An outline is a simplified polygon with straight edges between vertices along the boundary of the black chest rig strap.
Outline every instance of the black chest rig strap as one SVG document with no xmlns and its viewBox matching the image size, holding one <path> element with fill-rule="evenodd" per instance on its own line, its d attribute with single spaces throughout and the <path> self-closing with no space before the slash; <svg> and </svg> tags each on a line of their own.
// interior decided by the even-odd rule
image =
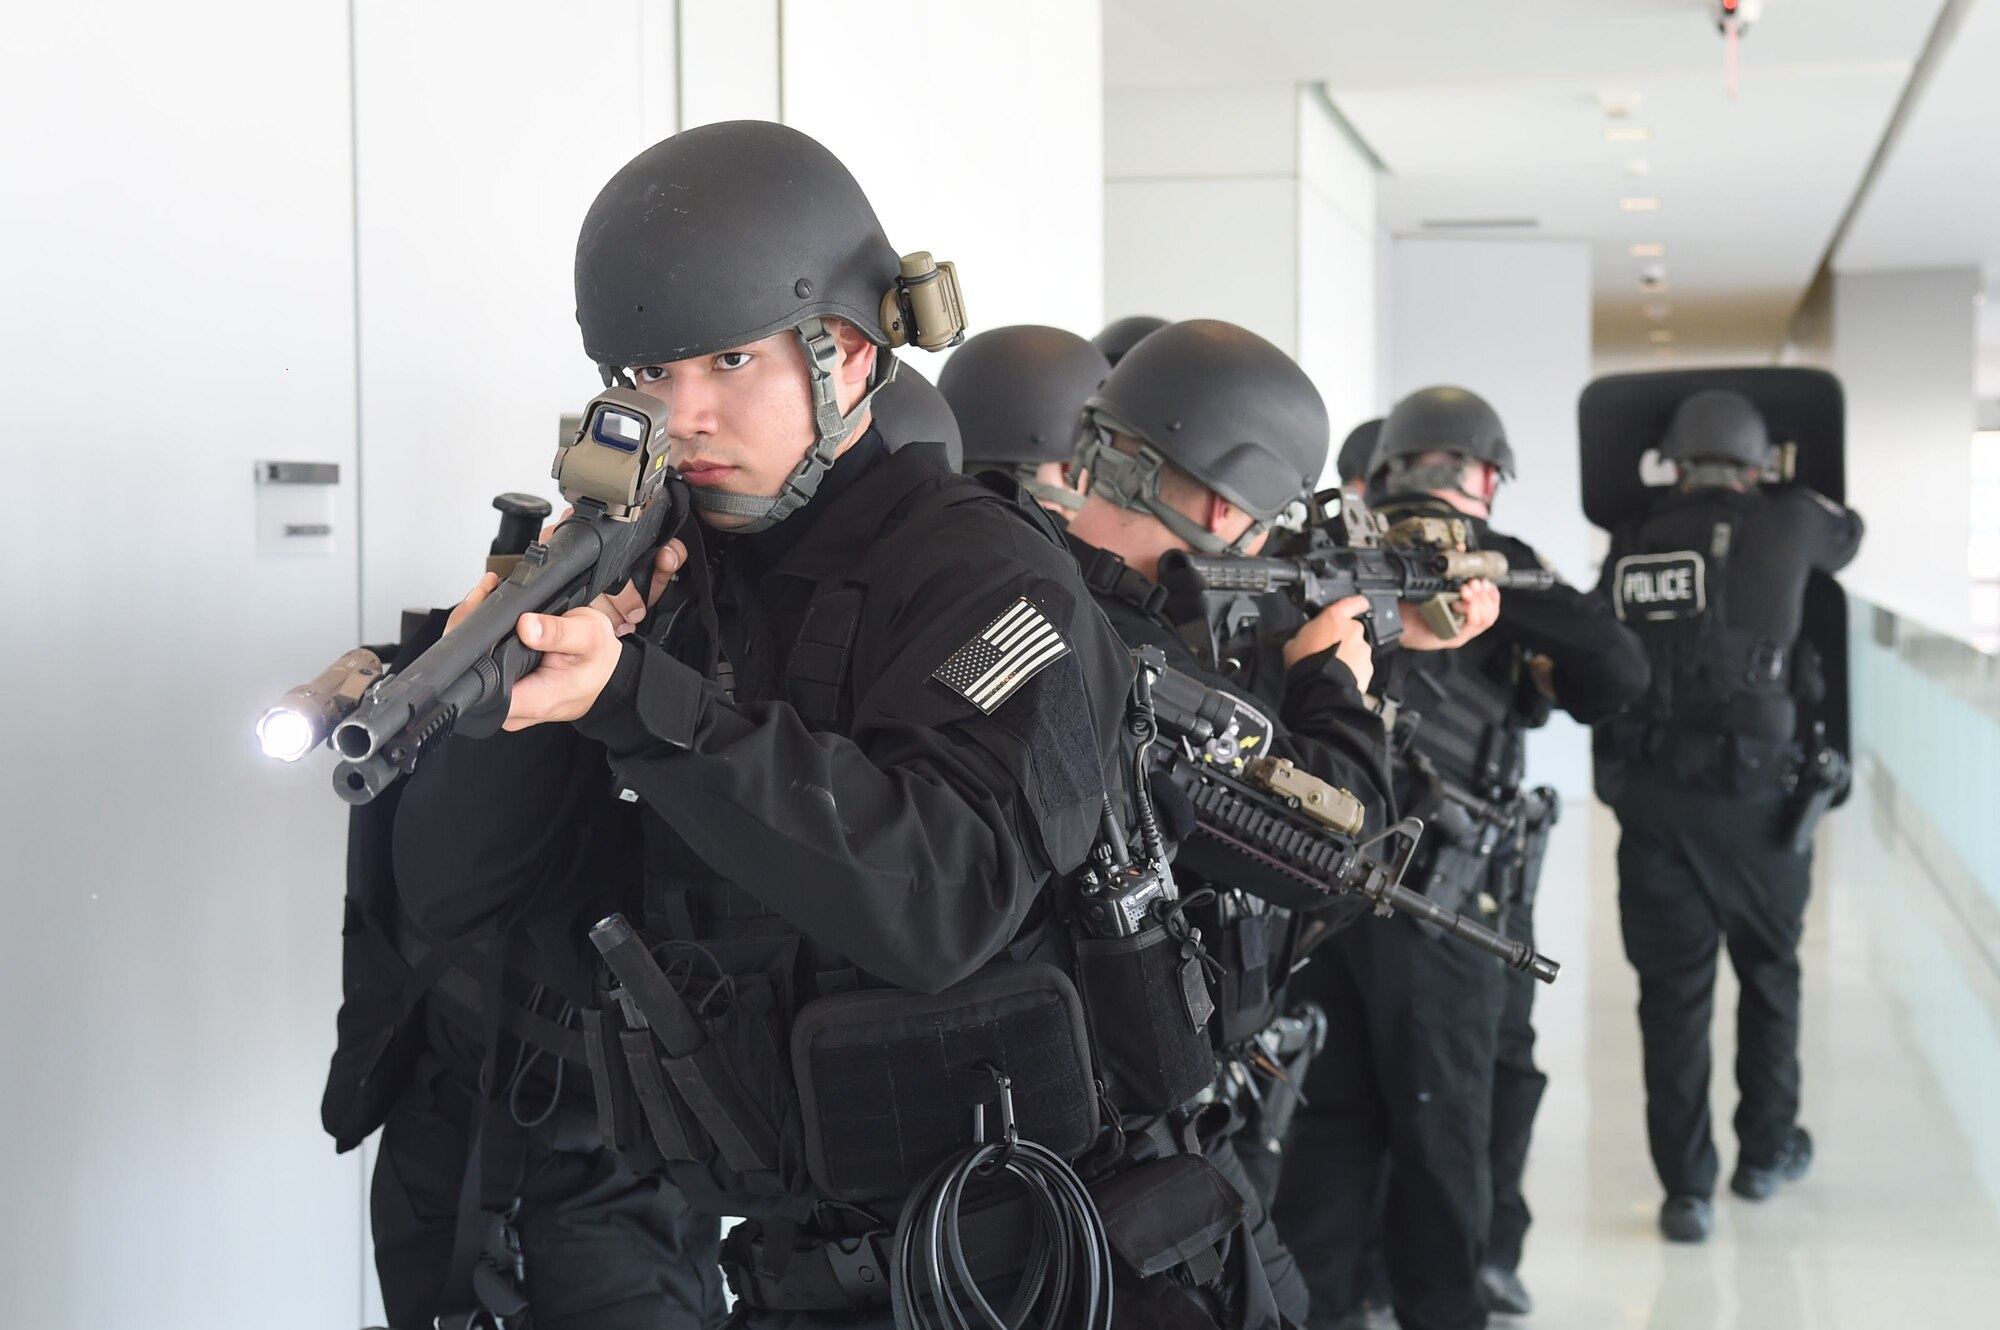
<svg viewBox="0 0 2000 1330">
<path fill-rule="evenodd" d="M 1167 588 L 1147 578 L 1129 567 L 1121 556 L 1109 550 L 1084 546 L 1072 541 L 1071 550 L 1077 555 L 1081 576 L 1092 591 L 1109 596 L 1133 607 L 1149 617 L 1158 618 L 1165 612 L 1169 594 Z"/>
</svg>

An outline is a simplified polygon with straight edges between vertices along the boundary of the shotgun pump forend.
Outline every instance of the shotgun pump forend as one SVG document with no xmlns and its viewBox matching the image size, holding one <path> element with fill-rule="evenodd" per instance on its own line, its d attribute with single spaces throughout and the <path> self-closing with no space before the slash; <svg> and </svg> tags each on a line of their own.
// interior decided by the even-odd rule
<svg viewBox="0 0 2000 1330">
<path fill-rule="evenodd" d="M 422 757 L 455 731 L 479 737 L 495 733 L 507 717 L 513 683 L 536 667 L 541 658 L 514 634 L 522 613 L 558 615 L 651 574 L 654 552 L 678 531 L 689 510 L 686 487 L 667 463 L 667 411 L 663 403 L 630 389 L 612 386 L 592 399 L 575 434 L 561 441 L 552 470 L 564 497 L 575 510 L 542 541 L 529 542 L 498 587 L 454 629 L 404 667 L 338 694 L 340 714 L 330 727 L 332 745 L 343 759 L 333 776 L 336 793 L 349 803 L 366 804 L 415 767 Z M 259 725 L 260 736 L 269 736 L 276 708 Z M 288 700 L 332 677 L 332 669 Z"/>
<path fill-rule="evenodd" d="M 1373 838 L 1361 840 L 1366 811 L 1355 797 L 1267 752 L 1272 731 L 1268 719 L 1247 704 L 1168 667 L 1160 650 L 1149 647 L 1132 652 L 1139 669 L 1152 674 L 1152 704 L 1161 739 L 1155 749 L 1160 770 L 1191 804 L 1197 830 L 1181 844 L 1176 863 L 1294 910 L 1312 910 L 1332 896 L 1357 893 L 1373 903 L 1378 916 L 1401 912 L 1431 924 L 1543 982 L 1554 982 L 1558 963 L 1401 885 L 1424 827 L 1418 819 L 1404 819 Z"/>
</svg>

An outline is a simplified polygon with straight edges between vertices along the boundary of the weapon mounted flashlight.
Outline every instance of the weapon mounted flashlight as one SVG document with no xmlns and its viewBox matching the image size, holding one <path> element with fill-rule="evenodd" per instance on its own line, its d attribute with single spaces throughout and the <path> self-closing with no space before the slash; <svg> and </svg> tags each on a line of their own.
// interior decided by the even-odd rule
<svg viewBox="0 0 2000 1330">
<path fill-rule="evenodd" d="M 356 707 L 368 689 L 383 673 L 382 661 L 373 651 L 357 647 L 344 654 L 313 680 L 289 691 L 257 721 L 256 732 L 265 755 L 288 763 L 294 762 L 326 740 L 337 724 Z"/>
</svg>

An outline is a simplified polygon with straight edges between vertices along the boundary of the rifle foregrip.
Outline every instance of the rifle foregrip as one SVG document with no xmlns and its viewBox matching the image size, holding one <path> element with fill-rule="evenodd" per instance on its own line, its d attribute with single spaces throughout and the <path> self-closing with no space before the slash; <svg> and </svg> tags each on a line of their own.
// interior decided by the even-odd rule
<svg viewBox="0 0 2000 1330">
<path fill-rule="evenodd" d="M 1186 565 L 1209 590 L 1267 593 L 1301 581 L 1301 571 L 1293 561 L 1280 559 L 1190 555 L 1185 558 Z"/>
</svg>

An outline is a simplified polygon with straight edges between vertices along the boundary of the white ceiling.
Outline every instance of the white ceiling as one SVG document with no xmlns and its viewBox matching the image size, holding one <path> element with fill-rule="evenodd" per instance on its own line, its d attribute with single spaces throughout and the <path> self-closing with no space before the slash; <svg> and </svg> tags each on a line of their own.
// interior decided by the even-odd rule
<svg viewBox="0 0 2000 1330">
<path fill-rule="evenodd" d="M 1587 238 L 1595 249 L 1597 349 L 1601 366 L 1771 358 L 1867 167 L 1943 0 L 1766 0 L 1761 19 L 1741 44 L 1739 97 L 1725 92 L 1725 49 L 1704 0 L 1273 0 L 1220 10 L 1209 0 L 1105 0 L 1106 77 L 1110 87 L 1320 81 L 1387 169 L 1380 194 L 1384 225 L 1396 233 L 1426 233 L 1425 221 L 1534 218 L 1535 228 L 1473 232 Z M 1650 142 L 1607 143 L 1603 94 L 1639 97 L 1629 123 L 1653 130 Z M 1661 296 L 1641 293 L 1641 269 L 1662 265 L 1670 288 Z M 1624 195 L 1659 197 L 1657 213 L 1627 213 L 1618 205 Z M 1633 259 L 1627 248 L 1640 240 L 1667 245 L 1664 259 Z M 2000 230 L 2000 163 L 1993 166 L 1994 207 L 1984 211 Z M 1671 347 L 1656 346 L 1647 335 L 1662 326 L 1675 334 Z M 1646 317 L 1645 306 L 1664 303 L 1671 311 L 1663 323 Z"/>
</svg>

